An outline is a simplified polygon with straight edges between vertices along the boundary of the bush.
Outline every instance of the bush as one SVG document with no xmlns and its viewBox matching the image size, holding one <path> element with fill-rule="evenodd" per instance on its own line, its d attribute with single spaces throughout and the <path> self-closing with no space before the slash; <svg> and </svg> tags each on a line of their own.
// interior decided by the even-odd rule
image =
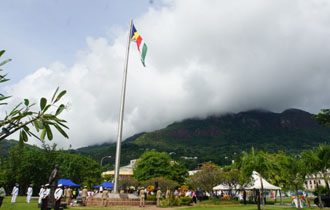
<svg viewBox="0 0 330 210">
<path fill-rule="evenodd" d="M 156 196 L 154 195 L 147 195 L 146 198 L 147 201 L 156 201 Z"/>
<path fill-rule="evenodd" d="M 170 198 L 162 200 L 160 204 L 161 207 L 178 206 L 180 206 L 182 201 L 181 200 L 180 198 L 175 196 L 171 196 Z"/>
<path fill-rule="evenodd" d="M 190 205 L 188 204 L 192 203 L 192 197 L 180 197 L 181 203 L 181 205 Z"/>
</svg>

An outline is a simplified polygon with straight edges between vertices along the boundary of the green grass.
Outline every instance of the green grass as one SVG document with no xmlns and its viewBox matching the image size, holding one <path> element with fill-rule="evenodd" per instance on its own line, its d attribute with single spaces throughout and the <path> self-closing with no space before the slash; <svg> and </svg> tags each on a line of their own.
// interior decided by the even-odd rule
<svg viewBox="0 0 330 210">
<path fill-rule="evenodd" d="M 219 205 L 203 204 L 189 207 L 171 208 L 174 210 L 218 210 L 216 209 L 225 210 L 257 210 L 257 209 L 256 205 L 249 205 L 243 206 L 245 205 L 231 203 L 227 206 L 226 203 L 222 203 Z M 4 200 L 2 205 L 1 210 L 37 210 L 37 202 L 36 200 L 32 200 L 30 204 L 26 204 L 25 200 L 27 198 L 22 196 L 17 198 L 17 202 L 14 204 L 11 203 L 11 197 L 7 196 Z M 73 207 L 75 208 L 70 208 L 68 209 L 75 210 L 81 209 L 84 210 L 106 210 L 104 209 L 111 210 L 132 210 L 130 209 L 136 210 L 141 208 L 137 207 L 105 207 L 107 208 L 101 207 Z M 273 206 L 266 206 L 266 210 L 285 210 L 292 209 L 290 210 L 294 209 L 290 207 L 287 208 L 285 207 Z M 150 210 L 150 207 L 146 207 L 145 210 L 149 209 Z M 159 208 L 157 209 L 161 210 L 164 208 Z M 311 208 L 303 208 L 306 209 L 306 210 Z M 151 208 L 155 210 L 155 207 Z"/>
</svg>

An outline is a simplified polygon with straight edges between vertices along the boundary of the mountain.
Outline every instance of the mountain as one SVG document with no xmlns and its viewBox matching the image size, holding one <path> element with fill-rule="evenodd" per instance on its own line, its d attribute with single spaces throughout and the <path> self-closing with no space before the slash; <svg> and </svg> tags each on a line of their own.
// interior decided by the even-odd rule
<svg viewBox="0 0 330 210">
<path fill-rule="evenodd" d="M 130 160 L 138 158 L 147 150 L 155 150 L 169 153 L 173 159 L 185 163 L 189 169 L 193 169 L 200 163 L 210 161 L 222 165 L 231 163 L 231 161 L 238 157 L 242 151 L 248 151 L 253 147 L 258 150 L 261 149 L 268 152 L 273 152 L 284 151 L 289 154 L 296 154 L 306 149 L 310 149 L 321 143 L 330 143 L 330 128 L 321 126 L 314 118 L 312 114 L 298 109 L 289 109 L 279 113 L 262 110 L 254 110 L 237 113 L 231 113 L 218 116 L 211 116 L 204 119 L 187 119 L 180 122 L 175 122 L 162 129 L 146 133 L 141 133 L 134 135 L 122 142 L 121 153 L 121 165 L 127 165 Z M 116 143 L 105 143 L 107 144 L 89 146 L 69 151 L 72 153 L 88 156 L 99 162 L 103 156 L 113 156 L 110 158 L 105 158 L 103 162 L 105 169 L 113 168 L 115 161 Z M 14 141 L 3 141 L 0 145 L 0 155 L 4 155 L 5 152 L 17 142 Z"/>
<path fill-rule="evenodd" d="M 256 149 L 261 149 L 268 152 L 284 151 L 290 154 L 295 154 L 305 149 L 310 149 L 321 143 L 330 143 L 330 128 L 323 127 L 314 119 L 312 114 L 298 109 L 289 109 L 279 113 L 262 110 L 253 110 L 234 114 L 232 113 L 219 116 L 211 116 L 205 119 L 188 119 L 168 125 L 167 127 L 153 132 L 136 134 L 123 142 L 121 152 L 121 161 L 122 165 L 127 164 L 130 159 L 138 158 L 144 151 L 153 149 L 170 153 L 174 159 L 183 161 L 190 168 L 196 167 L 198 163 L 210 161 L 220 164 L 228 164 L 242 152 L 250 150 L 252 146 Z M 111 144 L 96 145 L 75 150 L 74 152 L 89 156 L 99 161 L 103 156 L 111 155 L 112 159 L 108 160 L 113 166 L 115 157 L 116 143 Z"/>
</svg>

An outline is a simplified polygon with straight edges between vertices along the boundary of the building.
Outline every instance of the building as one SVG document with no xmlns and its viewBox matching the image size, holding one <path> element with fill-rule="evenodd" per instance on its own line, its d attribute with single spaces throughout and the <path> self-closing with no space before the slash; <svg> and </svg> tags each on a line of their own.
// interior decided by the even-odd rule
<svg viewBox="0 0 330 210">
<path fill-rule="evenodd" d="M 319 185 L 326 186 L 325 179 L 324 181 L 322 174 L 320 173 L 315 174 L 317 175 L 311 174 L 313 175 L 307 175 L 306 178 L 304 185 L 305 189 L 308 191 L 314 191 L 315 187 L 316 189 L 317 184 Z M 329 180 L 330 176 L 330 170 L 328 169 L 326 174 Z M 330 181 L 328 181 L 329 186 L 330 185 Z"/>
<path fill-rule="evenodd" d="M 132 177 L 133 175 L 133 168 L 136 162 L 136 159 L 132 160 L 131 160 L 129 165 L 128 165 L 121 167 L 120 166 L 119 175 L 119 179 L 124 179 L 128 177 Z M 111 175 L 114 176 L 114 170 L 110 170 L 112 171 L 106 171 L 101 174 L 102 177 L 107 175 Z"/>
</svg>

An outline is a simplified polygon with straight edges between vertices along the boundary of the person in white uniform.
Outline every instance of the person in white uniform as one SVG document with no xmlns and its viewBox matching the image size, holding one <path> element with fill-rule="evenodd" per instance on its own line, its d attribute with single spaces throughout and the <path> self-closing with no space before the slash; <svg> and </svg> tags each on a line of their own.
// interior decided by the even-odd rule
<svg viewBox="0 0 330 210">
<path fill-rule="evenodd" d="M 41 206 L 42 196 L 43 192 L 45 188 L 44 189 L 44 185 L 41 185 L 40 192 L 39 190 L 39 195 L 38 204 L 40 204 L 39 208 Z"/>
<path fill-rule="evenodd" d="M 19 191 L 19 184 L 18 186 L 17 182 L 13 188 L 12 193 L 11 192 L 12 196 L 11 203 L 16 203 L 16 199 L 18 195 Z"/>
<path fill-rule="evenodd" d="M 61 202 L 61 197 L 62 199 L 63 193 L 62 184 L 59 184 L 56 189 L 54 193 L 55 207 L 54 209 L 57 210 L 59 210 Z"/>
<path fill-rule="evenodd" d="M 45 187 L 42 194 L 42 199 L 41 210 L 47 210 L 48 208 L 48 204 L 50 191 L 49 184 L 45 184 Z"/>
<path fill-rule="evenodd" d="M 26 194 L 27 194 L 26 202 L 29 203 L 30 203 L 31 197 L 33 193 L 33 186 L 31 183 L 30 186 L 29 186 Z"/>
</svg>

